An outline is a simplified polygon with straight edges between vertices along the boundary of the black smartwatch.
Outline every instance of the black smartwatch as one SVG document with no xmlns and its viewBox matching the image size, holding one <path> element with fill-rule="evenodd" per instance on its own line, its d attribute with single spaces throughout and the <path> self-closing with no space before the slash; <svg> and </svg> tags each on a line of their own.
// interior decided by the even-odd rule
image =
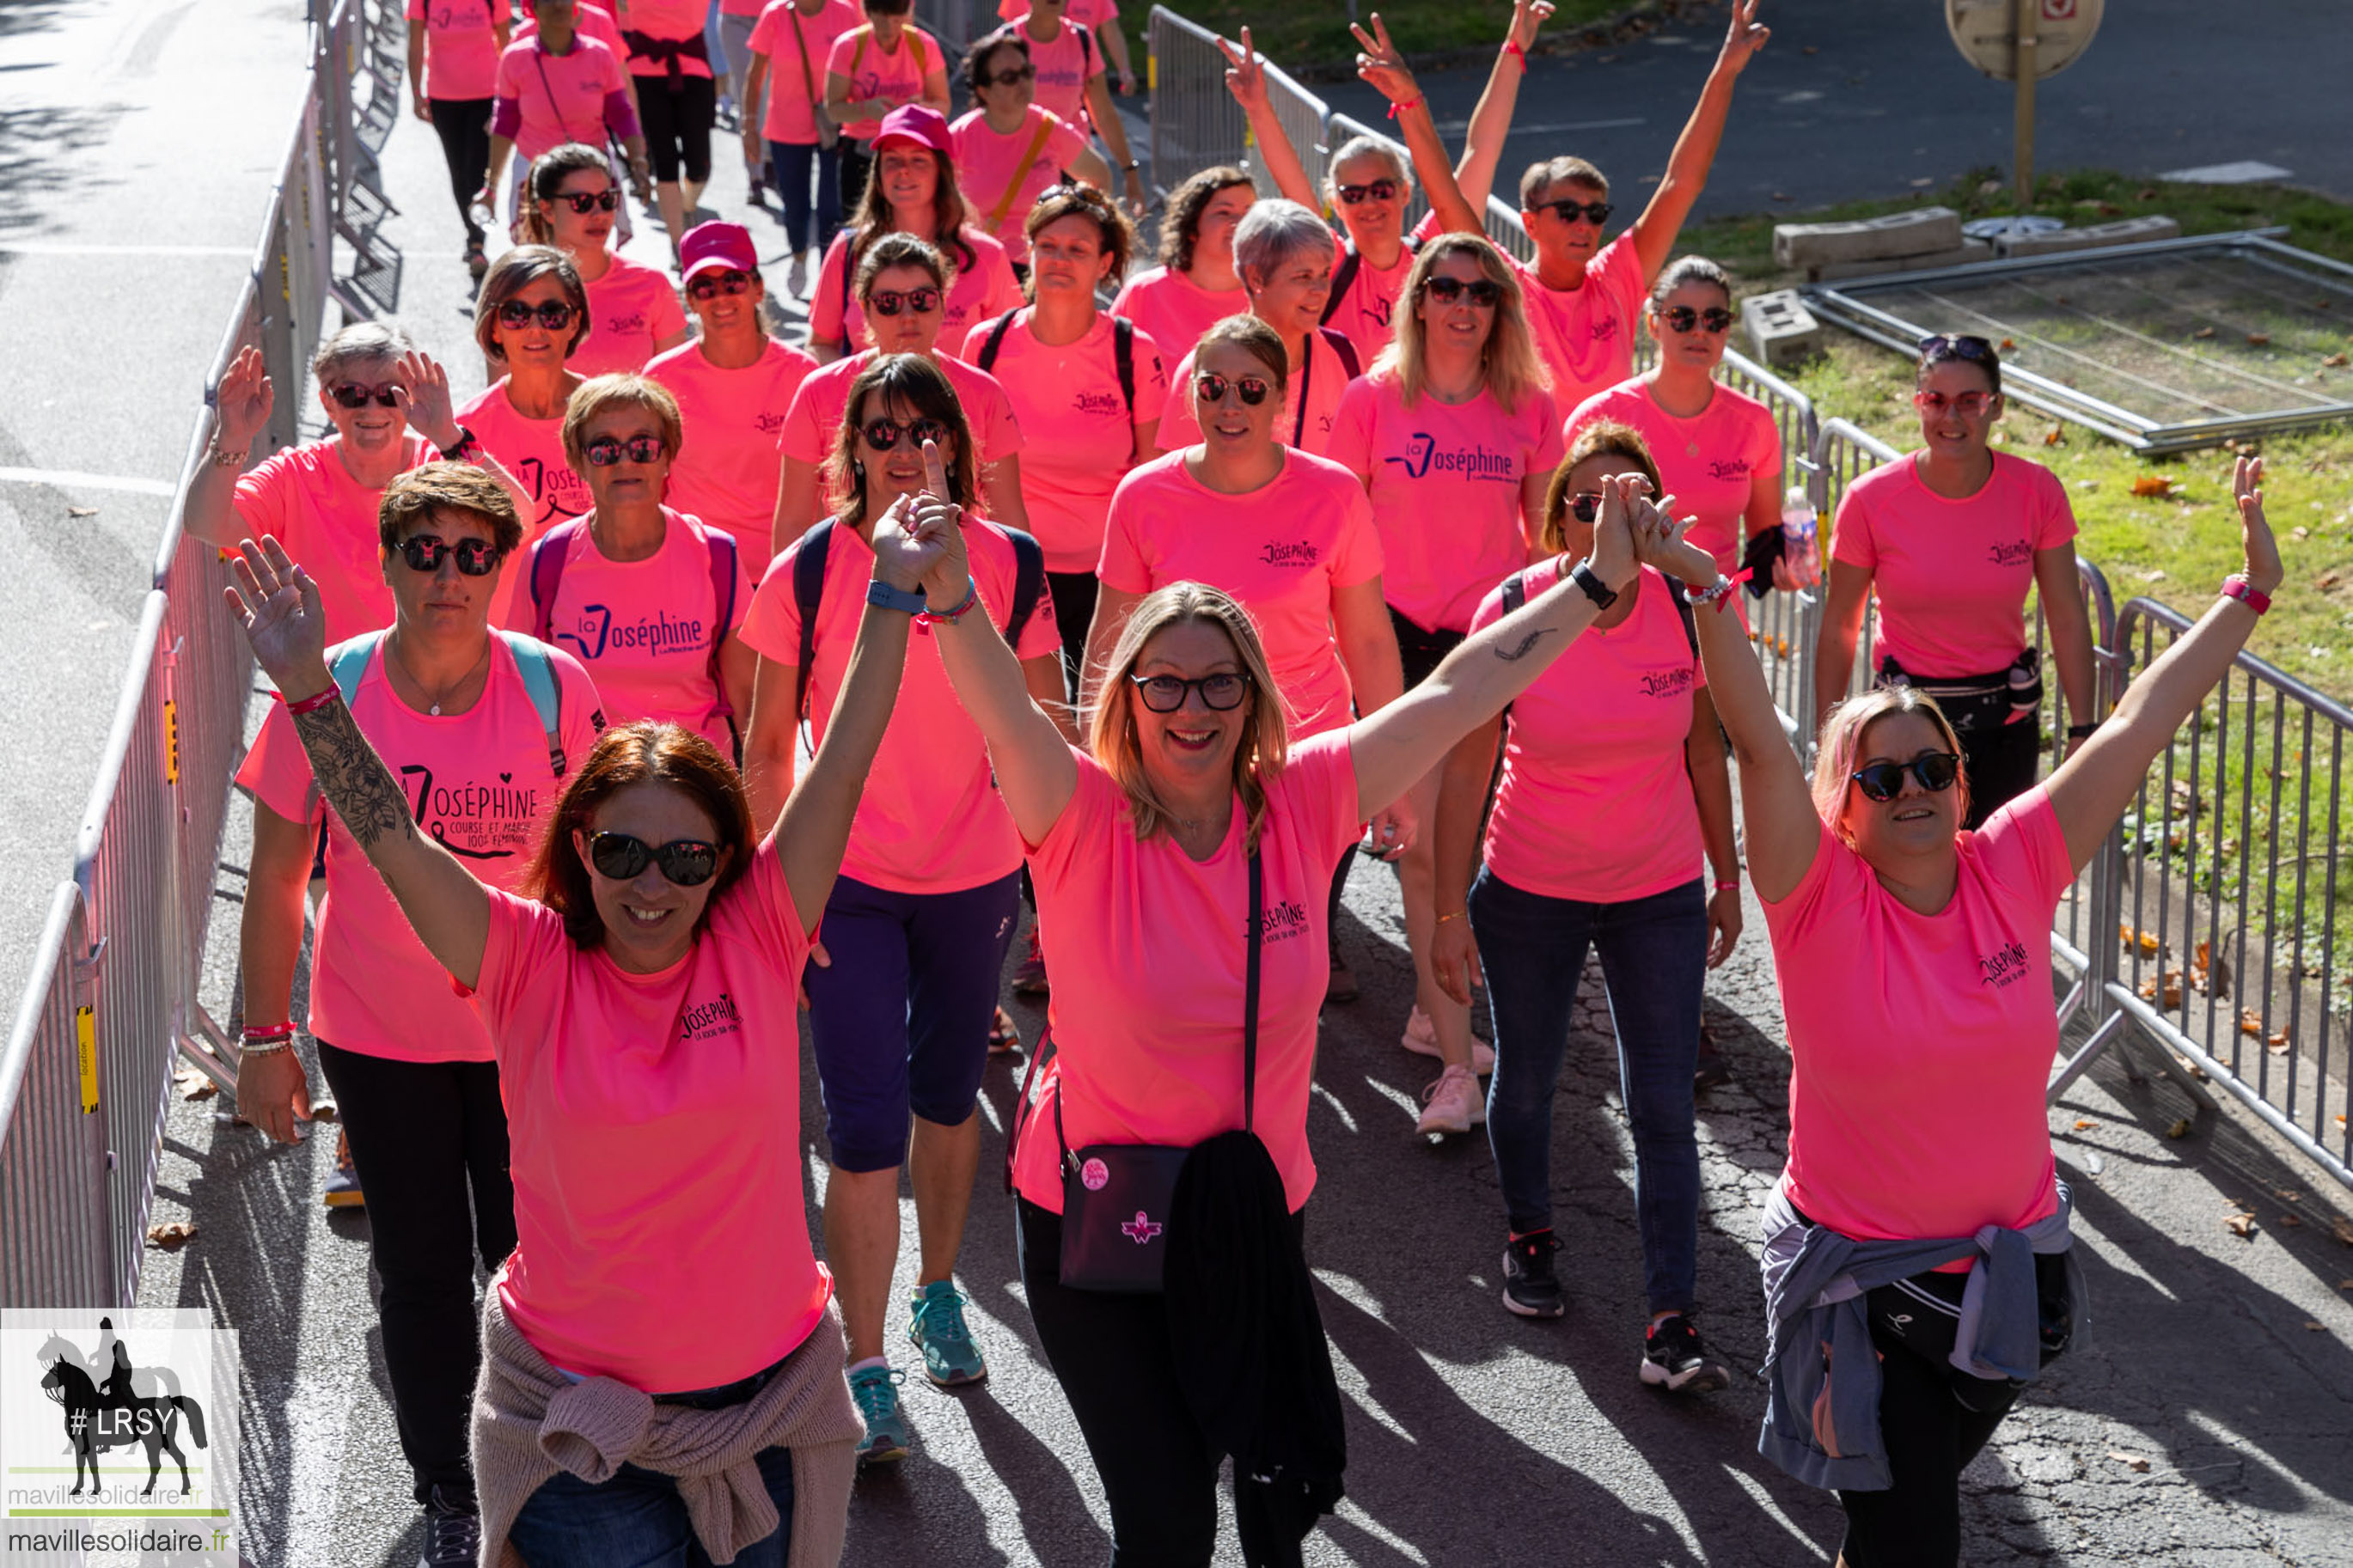
<svg viewBox="0 0 2353 1568">
<path fill-rule="evenodd" d="M 2100 728 L 2100 721 L 2094 721 L 2070 724 L 2067 729 L 2067 738 L 2071 740 L 2079 740 L 2088 738 Z"/>
<path fill-rule="evenodd" d="M 1608 588 L 1591 569 L 1588 562 L 1580 561 L 1570 570 L 1569 578 L 1599 609 L 1606 610 L 1611 606 L 1618 596 L 1617 593 Z"/>
<path fill-rule="evenodd" d="M 444 459 L 453 461 L 463 461 L 473 452 L 479 449 L 479 441 L 475 435 L 467 427 L 460 425 L 458 428 L 458 438 L 449 446 L 440 449 L 440 455 Z"/>
</svg>

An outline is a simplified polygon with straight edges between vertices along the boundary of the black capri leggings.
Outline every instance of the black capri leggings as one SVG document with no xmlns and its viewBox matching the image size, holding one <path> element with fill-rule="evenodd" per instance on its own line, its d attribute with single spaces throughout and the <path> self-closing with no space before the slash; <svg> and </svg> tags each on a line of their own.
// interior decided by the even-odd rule
<svg viewBox="0 0 2353 1568">
<path fill-rule="evenodd" d="M 684 180 L 699 184 L 708 182 L 711 170 L 711 137 L 715 117 L 715 84 L 712 79 L 683 75 L 674 82 L 661 75 L 635 77 L 641 124 L 657 182 L 674 183 L 681 179 L 682 163 Z"/>
<path fill-rule="evenodd" d="M 461 100 L 429 99 L 427 104 L 432 123 L 442 146 L 455 203 L 464 223 L 470 246 L 480 246 L 486 236 L 471 216 L 470 201 L 487 178 L 491 137 L 491 100 Z"/>
<path fill-rule="evenodd" d="M 1841 1554 L 1848 1568 L 1953 1568 L 1960 1560 L 1959 1474 L 1988 1442 L 2017 1397 L 2017 1386 L 1968 1379 L 1972 1406 L 1963 1405 L 1954 1390 L 1958 1373 L 1947 1363 L 1934 1362 L 1881 1328 L 1883 1289 L 1872 1293 L 1873 1340 L 1882 1357 L 1881 1428 L 1894 1483 L 1887 1490 L 1838 1492 L 1849 1521 Z"/>
</svg>

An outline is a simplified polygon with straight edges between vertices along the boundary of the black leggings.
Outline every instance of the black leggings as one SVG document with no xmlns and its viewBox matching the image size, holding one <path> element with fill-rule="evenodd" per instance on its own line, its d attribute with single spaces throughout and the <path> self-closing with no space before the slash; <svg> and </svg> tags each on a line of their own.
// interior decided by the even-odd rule
<svg viewBox="0 0 2353 1568">
<path fill-rule="evenodd" d="M 485 236 L 471 216 L 471 199 L 488 178 L 492 100 L 453 100 L 436 98 L 427 100 L 430 118 L 442 146 L 454 199 L 464 223 L 470 247 L 482 245 Z"/>
<path fill-rule="evenodd" d="M 673 82 L 663 74 L 634 77 L 640 120 L 656 180 L 661 184 L 680 181 L 682 163 L 685 181 L 699 184 L 707 183 L 711 170 L 711 137 L 715 117 L 715 83 L 710 77 L 682 76 Z"/>
<path fill-rule="evenodd" d="M 2039 720 L 2031 718 L 2018 722 L 1959 733 L 1969 791 L 1970 805 L 1964 826 L 1971 830 L 1982 826 L 1991 813 L 2033 786 L 2041 752 L 2042 733 Z"/>
<path fill-rule="evenodd" d="M 468 1449 L 473 1389 L 479 1366 L 479 1319 L 475 1293 L 475 1263 L 494 1271 L 514 1249 L 516 1238 L 507 1130 L 494 1063 L 403 1062 L 338 1048 L 320 1040 L 320 1063 L 335 1099 L 365 1199 L 374 1265 L 379 1279 L 383 1349 L 403 1451 L 414 1473 L 416 1501 L 426 1503 L 434 1484 L 471 1490 Z"/>
<path fill-rule="evenodd" d="M 1078 701 L 1080 675 L 1085 662 L 1088 636 L 1099 594 L 1099 581 L 1092 572 L 1061 573 L 1050 571 L 1047 574 L 1048 586 L 1051 594 L 1071 701 Z"/>
<path fill-rule="evenodd" d="M 1894 1484 L 1886 1490 L 1838 1492 L 1849 1521 L 1841 1554 L 1848 1568 L 1953 1568 L 1960 1560 L 1959 1474 L 1987 1443 L 2017 1396 L 2017 1386 L 1969 1380 L 1973 1409 L 1956 1398 L 1955 1380 L 1962 1375 L 1947 1363 L 1931 1361 L 1879 1327 L 1880 1310 L 1873 1310 L 1873 1339 L 1881 1355 L 1880 1423 Z"/>
</svg>

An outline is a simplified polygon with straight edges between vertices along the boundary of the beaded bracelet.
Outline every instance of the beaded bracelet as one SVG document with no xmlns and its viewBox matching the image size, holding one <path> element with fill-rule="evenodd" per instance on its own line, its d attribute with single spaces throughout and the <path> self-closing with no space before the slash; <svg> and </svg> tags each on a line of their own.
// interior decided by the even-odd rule
<svg viewBox="0 0 2353 1568">
<path fill-rule="evenodd" d="M 917 618 L 928 624 L 956 621 L 972 608 L 976 600 L 976 584 L 968 576 L 966 595 L 953 607 L 944 611 L 933 610 L 928 605 L 917 614 Z"/>
</svg>

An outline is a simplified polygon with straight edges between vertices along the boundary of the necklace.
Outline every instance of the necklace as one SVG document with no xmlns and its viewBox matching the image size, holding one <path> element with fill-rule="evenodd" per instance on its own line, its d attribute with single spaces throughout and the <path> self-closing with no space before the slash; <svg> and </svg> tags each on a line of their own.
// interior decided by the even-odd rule
<svg viewBox="0 0 2353 1568">
<path fill-rule="evenodd" d="M 431 699 L 427 710 L 429 716 L 442 716 L 441 704 L 456 691 L 461 689 L 486 665 L 490 652 L 489 640 L 486 635 L 483 649 L 474 665 L 455 681 L 446 685 Z M 426 686 L 396 650 L 392 639 L 386 638 L 386 654 L 396 663 L 402 673 L 420 693 L 427 691 Z"/>
</svg>

